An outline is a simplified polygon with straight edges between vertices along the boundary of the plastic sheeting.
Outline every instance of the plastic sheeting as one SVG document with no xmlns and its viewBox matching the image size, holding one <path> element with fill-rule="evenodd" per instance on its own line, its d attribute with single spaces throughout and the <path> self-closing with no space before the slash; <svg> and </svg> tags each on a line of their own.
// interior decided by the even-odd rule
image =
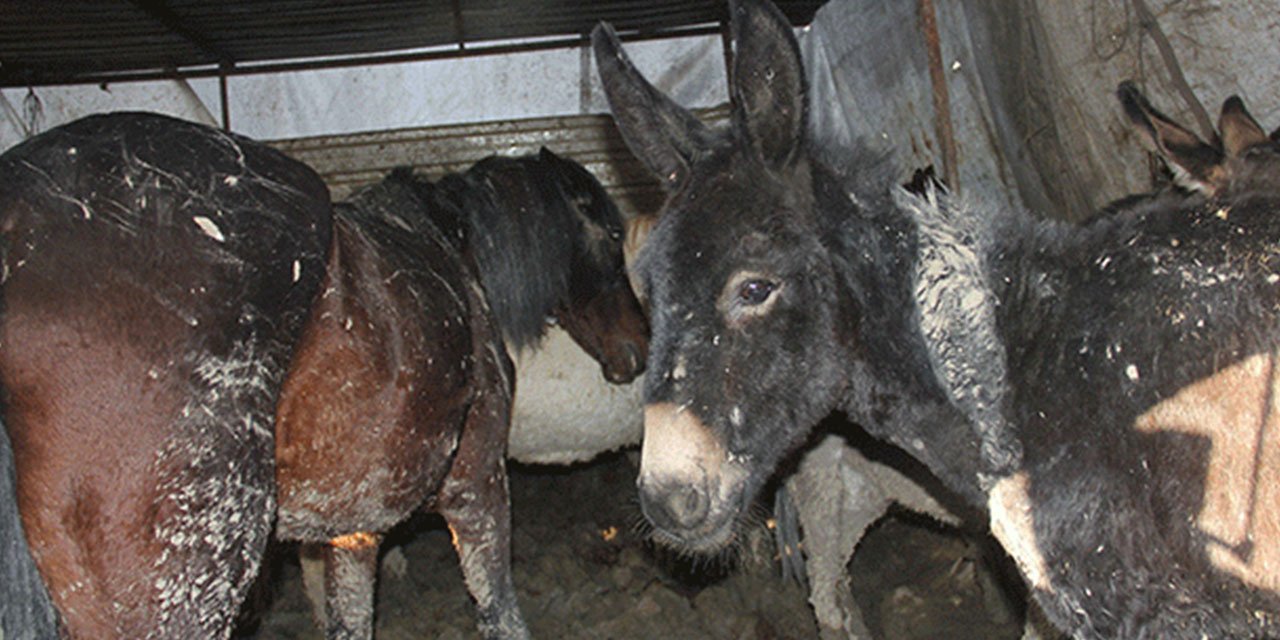
<svg viewBox="0 0 1280 640">
<path fill-rule="evenodd" d="M 815 135 L 848 142 L 856 139 L 890 153 L 905 170 L 933 164 L 943 173 L 940 139 L 921 11 L 933 5 L 957 159 L 955 187 L 1007 205 L 1023 204 L 1038 214 L 1078 220 L 1114 198 L 1151 188 L 1151 165 L 1120 110 L 1113 90 L 1122 79 L 1135 79 L 1158 108 L 1193 130 L 1203 132 L 1191 108 L 1202 103 L 1214 122 L 1223 99 L 1239 93 L 1265 128 L 1280 125 L 1280 85 L 1275 82 L 1275 61 L 1280 58 L 1280 2 L 1274 0 L 1234 2 L 1195 0 L 1022 0 L 1017 2 L 833 0 L 820 10 L 803 44 L 812 77 Z"/>
<path fill-rule="evenodd" d="M 811 26 L 799 32 L 810 75 L 814 135 L 842 144 L 856 140 L 892 155 L 904 172 L 930 165 L 952 173 L 957 188 L 1009 206 L 1023 206 L 1040 214 L 1079 220 L 1109 200 L 1150 187 L 1151 167 L 1112 95 L 1120 79 L 1135 79 L 1159 108 L 1198 132 L 1202 130 L 1191 110 L 1193 94 L 1214 120 L 1223 98 L 1238 92 L 1265 127 L 1280 125 L 1280 85 L 1274 82 L 1275 61 L 1280 58 L 1280 0 L 1223 1 L 1191 0 L 1017 0 L 832 0 L 818 12 Z M 232 77 L 229 81 L 231 124 L 237 132 L 265 140 L 454 124 L 601 113 L 608 111 L 587 48 L 263 76 Z M 100 110 L 147 109 L 214 124 L 221 120 L 217 81 L 38 88 L 46 129 Z M 688 107 L 709 107 L 727 100 L 721 40 L 715 36 L 629 43 L 627 49 L 642 72 Z M 14 145 L 29 132 L 23 113 L 24 90 L 0 91 L 0 149 Z M 922 11 L 932 9 L 940 57 L 931 66 Z M 940 77 L 949 101 L 945 119 L 935 112 Z M 949 136 L 955 148 L 955 167 L 943 162 L 943 140 Z"/>
<path fill-rule="evenodd" d="M 607 112 L 607 104 L 598 86 L 588 47 L 487 56 L 280 74 L 236 76 L 228 79 L 228 107 L 232 130 L 257 139 L 266 140 L 420 127 Z M 217 80 L 197 80 L 190 82 L 146 82 L 96 86 L 45 87 L 34 89 L 43 109 L 42 130 L 94 113 L 119 110 L 149 110 L 210 124 L 222 122 Z M 727 99 L 720 38 L 703 36 L 639 42 L 628 45 L 642 69 L 654 74 L 662 88 L 672 90 L 679 100 L 694 107 L 710 107 Z M 0 149 L 7 148 L 26 138 L 31 128 L 23 112 L 26 90 L 0 89 Z"/>
<path fill-rule="evenodd" d="M 946 172 L 924 30 L 916 0 L 885 3 L 874 0 L 843 0 L 823 6 L 801 43 L 810 78 L 812 134 L 827 143 L 889 154 L 906 177 L 913 169 L 934 165 L 940 177 Z M 971 41 L 962 3 L 939 3 L 937 24 L 939 49 L 949 97 L 948 113 L 957 154 L 951 187 L 978 191 L 988 199 L 1008 206 L 1022 203 L 999 137 L 999 113 L 992 113 L 987 90 L 975 61 L 975 46 Z"/>
</svg>

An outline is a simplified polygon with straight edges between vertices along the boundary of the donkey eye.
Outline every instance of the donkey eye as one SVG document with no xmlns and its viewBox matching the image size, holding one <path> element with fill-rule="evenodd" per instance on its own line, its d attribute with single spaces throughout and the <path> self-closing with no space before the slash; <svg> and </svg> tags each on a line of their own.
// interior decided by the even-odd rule
<svg viewBox="0 0 1280 640">
<path fill-rule="evenodd" d="M 758 279 L 752 279 L 741 284 L 738 291 L 738 297 L 741 302 L 747 305 L 753 306 L 761 304 L 766 301 L 776 288 L 776 284 L 768 280 Z"/>
</svg>

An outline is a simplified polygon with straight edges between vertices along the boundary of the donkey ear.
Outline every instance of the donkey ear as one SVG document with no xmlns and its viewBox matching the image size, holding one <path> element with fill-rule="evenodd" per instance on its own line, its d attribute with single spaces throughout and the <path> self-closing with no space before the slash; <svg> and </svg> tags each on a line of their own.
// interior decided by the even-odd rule
<svg viewBox="0 0 1280 640">
<path fill-rule="evenodd" d="M 1248 148 L 1258 144 L 1268 142 L 1270 139 L 1263 129 L 1249 113 L 1245 107 L 1242 99 L 1237 96 L 1231 96 L 1223 104 L 1219 122 L 1219 129 L 1222 139 L 1225 154 L 1229 157 L 1235 157 Z"/>
<path fill-rule="evenodd" d="M 545 146 L 541 146 L 539 152 L 539 157 L 542 161 L 551 162 L 555 162 L 560 160 L 560 157 Z"/>
<path fill-rule="evenodd" d="M 668 191 L 677 188 L 688 175 L 691 166 L 709 137 L 709 129 L 691 113 L 660 92 L 641 76 L 622 49 L 617 35 L 609 24 L 601 23 L 593 30 L 592 39 L 597 68 L 616 124 L 629 148 L 653 174 L 659 177 Z"/>
<path fill-rule="evenodd" d="M 731 20 L 731 39 L 733 46 L 733 71 L 731 81 L 734 126 L 756 149 L 764 160 L 772 166 L 781 167 L 794 158 L 802 143 L 806 123 L 807 91 L 798 43 L 786 17 L 769 0 L 734 0 L 730 2 Z"/>
<path fill-rule="evenodd" d="M 1219 150 L 1203 142 L 1194 134 L 1172 121 L 1154 108 L 1131 81 L 1125 81 L 1118 86 L 1117 93 L 1127 116 L 1142 135 L 1147 145 L 1166 160 L 1174 174 L 1175 181 L 1182 187 L 1212 195 L 1221 187 L 1223 155 Z"/>
</svg>

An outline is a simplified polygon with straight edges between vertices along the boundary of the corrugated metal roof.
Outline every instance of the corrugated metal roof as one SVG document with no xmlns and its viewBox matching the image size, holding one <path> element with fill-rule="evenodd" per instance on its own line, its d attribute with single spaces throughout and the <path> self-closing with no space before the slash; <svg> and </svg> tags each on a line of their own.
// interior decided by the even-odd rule
<svg viewBox="0 0 1280 640">
<path fill-rule="evenodd" d="M 0 87 L 184 76 L 209 76 L 317 66 L 364 64 L 381 60 L 358 60 L 351 57 L 403 52 L 383 60 L 453 56 L 508 51 L 520 47 L 567 46 L 581 42 L 599 20 L 608 20 L 626 37 L 658 37 L 686 32 L 715 30 L 727 13 L 724 0 L 347 0 L 339 1 L 311 0 L 0 0 Z M 808 24 L 823 0 L 777 0 L 779 6 L 796 25 Z"/>
</svg>

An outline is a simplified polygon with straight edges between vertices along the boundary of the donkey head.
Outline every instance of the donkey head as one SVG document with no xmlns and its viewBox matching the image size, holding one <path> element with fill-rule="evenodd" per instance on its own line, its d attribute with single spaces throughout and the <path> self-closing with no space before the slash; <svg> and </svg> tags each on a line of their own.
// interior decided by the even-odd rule
<svg viewBox="0 0 1280 640">
<path fill-rule="evenodd" d="M 600 363 L 606 379 L 616 383 L 630 382 L 644 370 L 648 338 L 648 328 L 644 313 L 628 281 L 623 259 L 624 222 L 619 210 L 595 176 L 578 163 L 564 159 L 543 147 L 537 159 L 553 178 L 550 182 L 558 186 L 561 201 L 568 206 L 581 228 L 573 254 L 569 277 L 569 298 L 554 311 L 555 317 L 580 347 Z"/>
<path fill-rule="evenodd" d="M 1127 116 L 1136 126 L 1145 143 L 1165 160 L 1172 171 L 1179 186 L 1217 198 L 1237 198 L 1256 193 L 1280 194 L 1280 145 L 1264 131 L 1249 113 L 1238 96 L 1233 96 L 1224 101 L 1218 125 L 1220 140 L 1213 144 L 1207 143 L 1154 109 L 1131 81 L 1120 83 L 1117 93 Z"/>
<path fill-rule="evenodd" d="M 647 82 L 630 63 L 611 28 L 603 24 L 592 33 L 596 62 L 616 121 L 631 151 L 661 180 L 668 197 L 632 269 L 641 294 L 649 303 L 652 332 L 645 392 L 645 422 L 639 485 L 642 508 L 660 541 L 691 551 L 711 551 L 731 542 L 741 515 L 782 456 L 833 406 L 840 375 L 834 315 L 836 278 L 829 254 L 819 239 L 814 193 L 816 165 L 810 161 L 803 138 L 806 116 L 806 90 L 797 42 L 786 19 L 765 0 L 731 1 L 732 109 L 729 129 L 714 132 Z"/>
</svg>

